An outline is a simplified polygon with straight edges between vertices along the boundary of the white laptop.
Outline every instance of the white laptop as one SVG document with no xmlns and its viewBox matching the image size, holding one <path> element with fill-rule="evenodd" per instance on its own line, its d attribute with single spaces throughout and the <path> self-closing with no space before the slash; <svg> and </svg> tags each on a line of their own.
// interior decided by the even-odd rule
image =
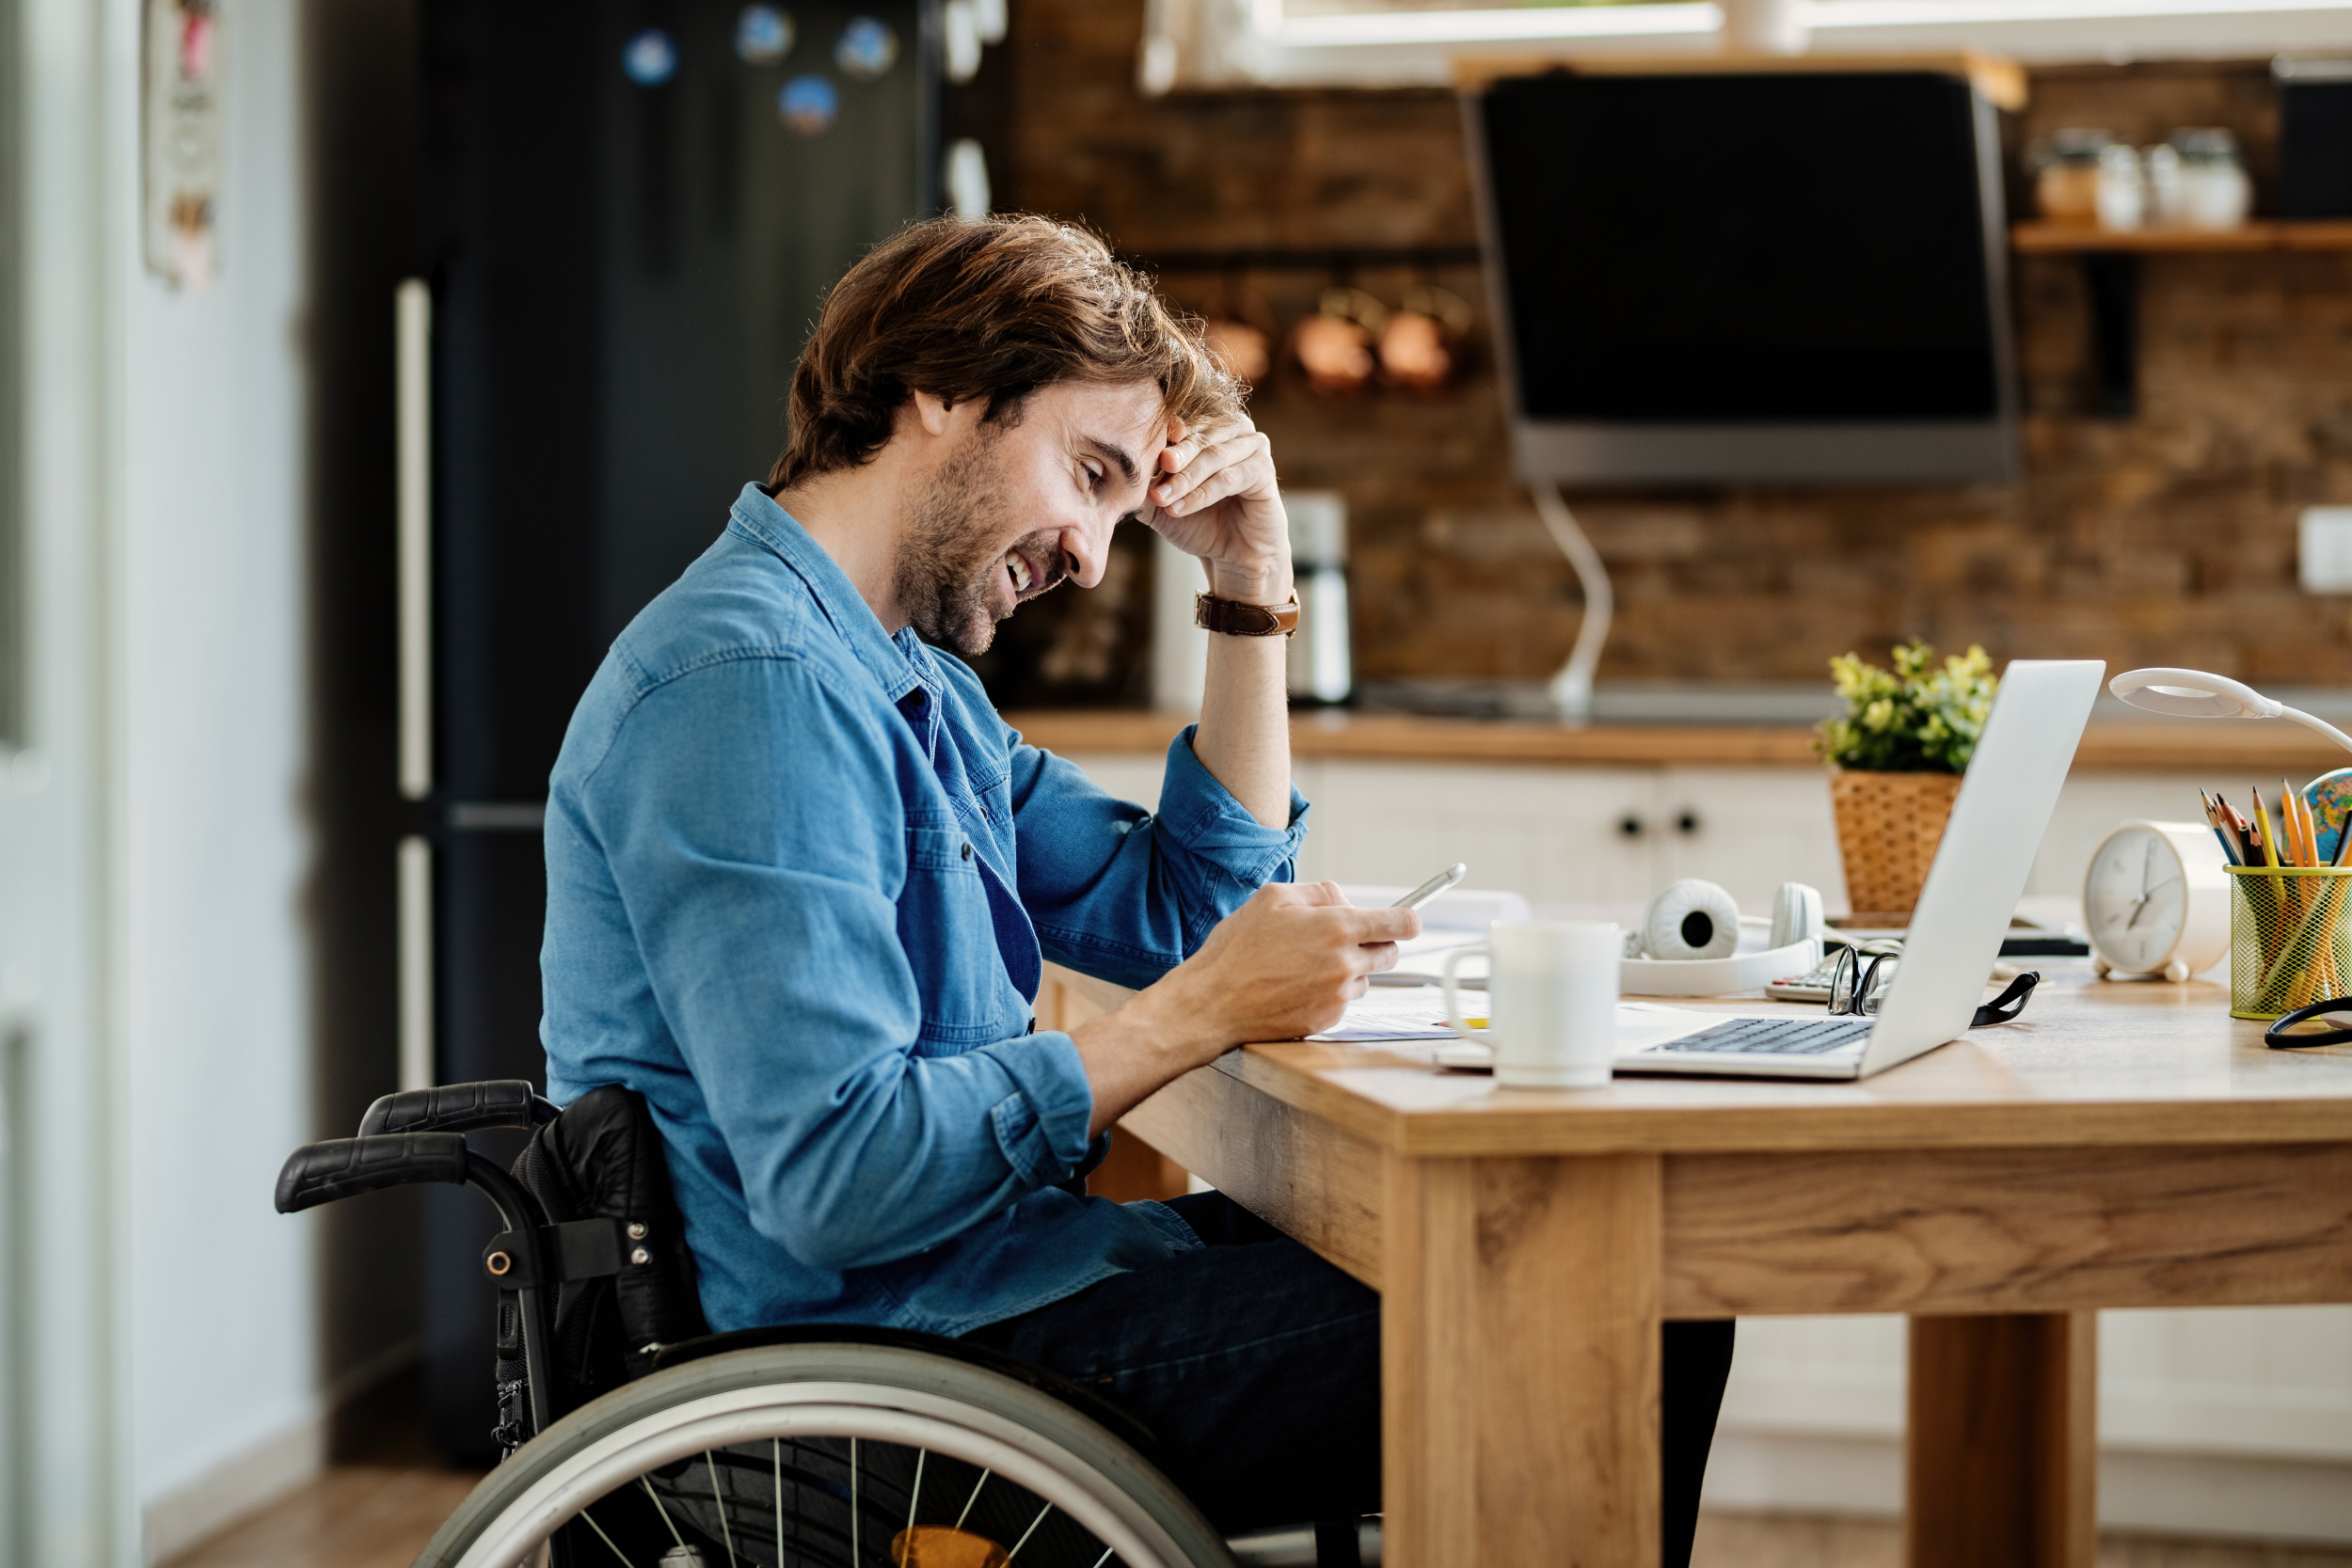
<svg viewBox="0 0 2352 1568">
<path fill-rule="evenodd" d="M 1618 1072 L 1849 1080 L 1885 1070 L 1962 1036 L 1970 1026 L 2105 673 L 2102 661 L 2016 661 L 2008 666 L 1906 934 L 1900 962 L 1873 1020 L 1804 1014 L 1738 1017 L 1619 1053 Z"/>
</svg>

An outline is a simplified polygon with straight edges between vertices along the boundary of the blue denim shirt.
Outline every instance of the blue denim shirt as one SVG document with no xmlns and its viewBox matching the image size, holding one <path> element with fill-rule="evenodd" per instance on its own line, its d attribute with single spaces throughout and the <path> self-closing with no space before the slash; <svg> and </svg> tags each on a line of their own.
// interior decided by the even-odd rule
<svg viewBox="0 0 2352 1568">
<path fill-rule="evenodd" d="M 549 1094 L 560 1102 L 612 1082 L 644 1094 L 662 1134 L 709 1324 L 717 1330 L 795 1321 L 857 1322 L 955 1334 L 1025 1311 L 1199 1243 L 1158 1204 L 1117 1205 L 1059 1191 L 1089 1148 L 1091 1093 L 1069 1036 L 1028 1030 L 1043 957 L 1134 987 L 1159 978 L 1263 882 L 1291 877 L 1306 806 L 1294 793 L 1288 830 L 1261 826 L 1200 765 L 1186 732 L 1170 746 L 1159 815 L 1116 800 L 1001 722 L 970 669 L 903 632 L 891 638 L 828 555 L 756 485 L 746 486 L 720 540 L 617 638 L 576 710 L 552 775 L 546 830 L 548 900 L 542 966 Z"/>
</svg>

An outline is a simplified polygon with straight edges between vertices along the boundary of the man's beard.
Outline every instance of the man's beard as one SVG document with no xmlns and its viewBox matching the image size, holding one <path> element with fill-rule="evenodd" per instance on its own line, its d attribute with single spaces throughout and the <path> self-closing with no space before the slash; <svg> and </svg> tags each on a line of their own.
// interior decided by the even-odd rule
<svg viewBox="0 0 2352 1568">
<path fill-rule="evenodd" d="M 993 643 L 996 621 L 992 603 L 995 576 L 1003 572 L 1005 530 L 1011 508 L 1004 499 L 996 461 L 994 432 L 984 429 L 937 472 L 911 515 L 894 563 L 894 584 L 900 609 L 926 641 L 945 645 L 968 657 L 985 653 Z M 1041 530 L 1020 538 L 1013 546 L 1043 574 L 1019 597 L 1023 603 L 1053 588 L 1067 575 L 1067 562 L 1055 532 Z"/>
</svg>

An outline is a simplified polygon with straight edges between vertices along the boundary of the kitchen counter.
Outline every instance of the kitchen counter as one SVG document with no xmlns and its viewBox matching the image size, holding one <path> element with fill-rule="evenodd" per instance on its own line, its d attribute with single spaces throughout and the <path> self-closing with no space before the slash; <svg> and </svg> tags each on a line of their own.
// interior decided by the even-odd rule
<svg viewBox="0 0 2352 1568">
<path fill-rule="evenodd" d="M 1789 725 L 1597 724 L 1581 728 L 1537 721 L 1323 712 L 1293 716 L 1292 749 L 1301 758 L 1552 765 L 1819 768 L 1810 729 Z M 2132 720 L 2091 723 L 2074 758 L 2076 771 L 2213 770 L 2218 787 L 2265 782 L 2274 773 L 2306 776 L 2352 764 L 2352 755 L 2317 734 L 2284 721 Z M 1039 710 L 1004 715 L 1031 743 L 1065 755 L 1159 754 L 1188 720 L 1181 716 L 1136 710 Z"/>
</svg>

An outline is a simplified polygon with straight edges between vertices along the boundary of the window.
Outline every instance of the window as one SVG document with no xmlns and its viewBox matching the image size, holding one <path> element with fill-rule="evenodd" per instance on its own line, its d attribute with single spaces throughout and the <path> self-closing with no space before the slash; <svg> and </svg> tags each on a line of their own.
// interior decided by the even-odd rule
<svg viewBox="0 0 2352 1568">
<path fill-rule="evenodd" d="M 2343 0 L 1523 0 L 1518 4 L 1459 0 L 1151 0 L 1137 67 L 1145 91 L 1248 85 L 1442 85 L 1454 55 L 1556 55 L 1572 53 L 1714 54 L 1728 36 L 1824 53 L 1915 53 L 1978 49 L 2036 62 L 2122 60 L 2145 57 L 2249 57 L 2284 52 L 2352 51 L 2352 5 Z"/>
</svg>

